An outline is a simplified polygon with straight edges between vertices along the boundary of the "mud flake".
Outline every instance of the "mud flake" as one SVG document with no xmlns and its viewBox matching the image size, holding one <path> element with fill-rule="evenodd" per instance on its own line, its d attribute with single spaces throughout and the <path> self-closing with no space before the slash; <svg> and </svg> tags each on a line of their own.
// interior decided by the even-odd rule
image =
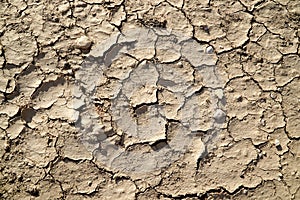
<svg viewBox="0 0 300 200">
<path fill-rule="evenodd" d="M 128 180 L 123 180 L 117 183 L 112 182 L 107 184 L 107 186 L 106 186 L 102 189 L 101 194 L 99 198 L 106 200 L 113 199 L 111 198 L 118 200 L 130 200 L 135 198 L 136 188 L 135 184 L 132 182 Z"/>
<path fill-rule="evenodd" d="M 4 52 L 6 60 L 8 63 L 18 65 L 32 62 L 33 58 L 37 51 L 37 46 L 36 42 L 32 36 L 30 34 L 26 33 L 21 34 L 17 32 L 14 30 L 9 30 L 4 33 L 4 34 L 1 38 L 1 42 L 4 47 Z"/>
<path fill-rule="evenodd" d="M 283 104 L 284 112 L 287 118 L 286 121 L 287 121 L 286 128 L 287 131 L 289 136 L 292 137 L 299 138 L 299 109 L 300 111 L 299 104 L 299 98 L 300 100 L 299 93 L 299 79 L 296 79 L 293 81 L 285 87 L 284 86 L 283 93 Z"/>
<path fill-rule="evenodd" d="M 61 161 L 54 166 L 50 172 L 56 180 L 60 182 L 64 191 L 68 191 L 71 194 L 81 193 L 85 193 L 89 194 L 95 191 L 99 187 L 105 186 L 110 179 L 110 177 L 104 173 L 98 170 L 94 165 L 87 161 L 77 164 L 71 161 L 65 160 L 66 161 Z"/>
<path fill-rule="evenodd" d="M 0 105 L 0 114 L 6 114 L 10 117 L 11 117 L 15 116 L 18 112 L 19 111 L 19 107 L 17 105 L 10 103 L 7 103 Z"/>
<path fill-rule="evenodd" d="M 73 137 L 63 138 L 65 137 L 60 137 L 56 145 L 60 150 L 62 156 L 73 160 L 82 160 L 87 159 L 85 160 L 90 160 L 93 158 L 90 152 L 88 152 L 86 148 L 83 145 L 81 140 L 80 139 L 80 138 Z"/>
<path fill-rule="evenodd" d="M 289 146 L 293 155 L 290 153 L 284 154 L 281 161 L 282 165 L 282 167 L 283 179 L 289 188 L 289 190 L 291 194 L 295 194 L 299 189 L 300 181 L 299 163 L 300 162 L 299 149 L 299 141 L 294 141 L 290 143 Z"/>
<path fill-rule="evenodd" d="M 285 129 L 278 129 L 273 132 L 274 133 L 269 134 L 269 139 L 270 143 L 273 143 L 275 148 L 277 149 L 277 153 L 278 155 L 282 155 L 286 152 L 288 151 L 288 145 L 290 141 L 290 140 L 284 130 Z M 279 141 L 279 145 L 278 143 Z"/>
<path fill-rule="evenodd" d="M 179 94 L 173 93 L 167 90 L 161 90 L 158 94 L 158 100 L 162 107 L 163 107 L 162 114 L 163 115 L 168 119 L 176 119 L 177 114 L 179 109 L 181 108 L 184 103 L 184 98 L 183 96 Z"/>
<path fill-rule="evenodd" d="M 50 143 L 51 140 L 52 142 L 54 138 L 49 138 L 46 136 L 41 136 L 37 134 L 31 134 L 26 136 L 25 137 L 25 141 L 23 145 L 22 145 L 24 149 L 24 153 L 25 157 L 31 161 L 35 165 L 39 167 L 46 167 L 50 161 L 55 160 L 53 159 L 57 156 L 56 151 L 54 147 L 54 142 Z M 36 145 L 32 145 L 33 142 Z"/>
<path fill-rule="evenodd" d="M 238 119 L 242 119 L 244 117 L 248 114 L 258 114 L 262 113 L 263 109 L 257 106 L 255 103 L 256 100 L 259 99 L 262 92 L 255 82 L 251 80 L 251 79 L 247 77 L 243 77 L 243 78 L 232 79 L 229 83 L 225 89 L 225 94 L 227 101 L 226 108 L 227 106 L 227 115 L 231 117 L 232 117 L 236 116 Z"/>
<path fill-rule="evenodd" d="M 4 114 L 0 114 L 0 128 L 4 129 L 4 130 L 8 127 L 9 123 L 9 117 L 8 116 Z"/>
<path fill-rule="evenodd" d="M 300 67 L 299 69 L 300 63 L 300 57 L 296 55 L 289 55 L 283 57 L 283 62 L 275 66 L 274 72 L 275 74 L 275 79 L 278 85 L 278 86 L 282 86 L 291 81 L 293 78 L 298 77 L 300 76 Z"/>
</svg>

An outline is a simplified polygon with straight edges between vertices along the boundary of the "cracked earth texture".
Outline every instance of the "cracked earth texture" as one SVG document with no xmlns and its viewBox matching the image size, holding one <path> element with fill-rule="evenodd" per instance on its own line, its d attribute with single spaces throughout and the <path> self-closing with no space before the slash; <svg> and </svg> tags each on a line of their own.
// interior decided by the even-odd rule
<svg viewBox="0 0 300 200">
<path fill-rule="evenodd" d="M 300 0 L 211 0 L 207 1 L 187 0 L 68 0 L 0 0 L 0 199 L 138 199 L 296 199 L 300 199 L 300 53 Z"/>
</svg>

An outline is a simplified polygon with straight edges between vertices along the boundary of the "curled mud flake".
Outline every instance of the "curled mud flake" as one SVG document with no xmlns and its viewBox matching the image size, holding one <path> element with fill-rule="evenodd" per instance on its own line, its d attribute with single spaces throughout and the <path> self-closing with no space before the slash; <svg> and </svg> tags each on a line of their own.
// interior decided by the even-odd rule
<svg viewBox="0 0 300 200">
<path fill-rule="evenodd" d="M 74 111 L 74 109 L 71 109 L 66 106 L 66 100 L 62 98 L 59 98 L 59 100 L 58 98 L 54 104 L 53 103 L 50 109 L 46 111 L 47 114 L 50 119 L 59 119 L 66 120 L 71 123 L 77 121 L 79 116 L 78 113 L 79 115 L 78 111 Z"/>
<path fill-rule="evenodd" d="M 57 99 L 63 95 L 65 86 L 65 80 L 62 78 L 58 78 L 57 80 L 53 81 L 46 82 L 41 85 L 32 95 L 32 97 L 34 104 L 33 108 L 35 109 L 39 109 L 48 108 L 52 106 L 57 100 Z"/>
<path fill-rule="evenodd" d="M 48 116 L 45 112 L 39 111 L 33 111 L 35 112 L 37 112 L 32 117 L 30 122 L 27 122 L 28 126 L 31 128 L 35 128 L 41 126 L 41 125 L 46 123 L 48 120 Z M 26 117 L 25 118 L 26 120 Z"/>
<path fill-rule="evenodd" d="M 0 114 L 6 114 L 10 117 L 11 117 L 15 116 L 18 112 L 19 111 L 19 107 L 16 105 L 9 103 L 5 103 L 1 105 L 0 106 Z"/>
<path fill-rule="evenodd" d="M 6 130 L 8 134 L 8 137 L 11 139 L 16 139 L 25 128 L 24 121 L 21 121 L 23 120 L 16 118 L 18 119 L 15 119 L 9 122 L 10 123 L 9 127 Z"/>
</svg>

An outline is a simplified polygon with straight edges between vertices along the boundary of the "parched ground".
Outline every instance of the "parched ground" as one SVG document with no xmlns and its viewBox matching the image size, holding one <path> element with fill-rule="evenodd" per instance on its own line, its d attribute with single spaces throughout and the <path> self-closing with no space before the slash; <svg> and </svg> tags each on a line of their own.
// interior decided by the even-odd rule
<svg viewBox="0 0 300 200">
<path fill-rule="evenodd" d="M 122 199 L 269 199 L 300 199 L 300 59 L 299 54 L 300 0 L 213 0 L 209 1 L 187 0 L 59 0 L 0 0 L 0 199 Z"/>
</svg>

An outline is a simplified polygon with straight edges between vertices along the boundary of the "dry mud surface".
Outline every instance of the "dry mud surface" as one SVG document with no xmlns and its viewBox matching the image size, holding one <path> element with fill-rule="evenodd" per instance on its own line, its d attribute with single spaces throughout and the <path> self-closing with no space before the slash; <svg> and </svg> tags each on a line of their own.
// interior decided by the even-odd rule
<svg viewBox="0 0 300 200">
<path fill-rule="evenodd" d="M 0 199 L 121 199 L 263 199 L 300 199 L 300 65 L 299 50 L 300 0 L 213 0 L 209 1 L 187 0 L 23 0 L 0 0 Z"/>
</svg>

